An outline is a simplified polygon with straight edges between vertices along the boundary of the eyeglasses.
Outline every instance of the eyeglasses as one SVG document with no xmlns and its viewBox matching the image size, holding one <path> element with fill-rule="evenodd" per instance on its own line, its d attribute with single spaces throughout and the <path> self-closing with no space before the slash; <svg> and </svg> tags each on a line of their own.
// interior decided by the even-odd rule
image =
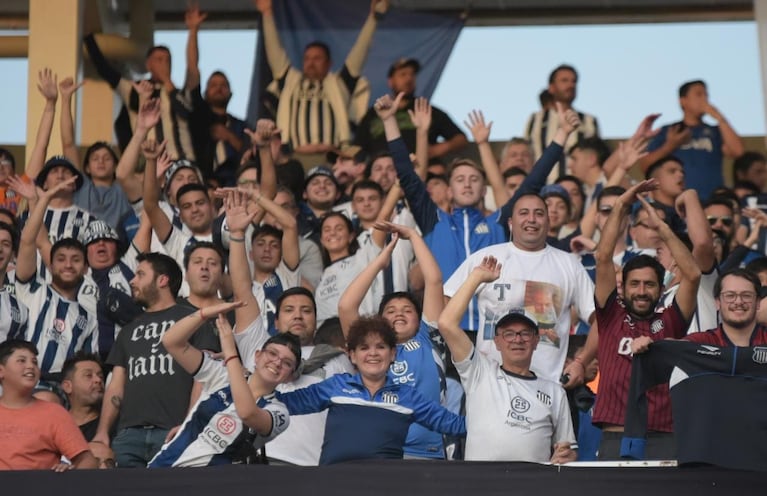
<svg viewBox="0 0 767 496">
<path fill-rule="evenodd" d="M 721 299 L 721 300 L 727 303 L 731 303 L 735 302 L 737 298 L 740 298 L 742 302 L 747 303 L 752 303 L 756 298 L 756 293 L 752 292 L 745 292 L 739 293 L 732 291 L 726 291 L 719 294 Z"/>
<path fill-rule="evenodd" d="M 723 225 L 728 227 L 732 225 L 733 221 L 732 217 L 728 216 L 723 216 L 719 217 L 715 216 L 707 216 L 708 221 L 711 226 L 715 225 L 720 220 Z"/>
<path fill-rule="evenodd" d="M 265 348 L 263 351 L 267 356 L 268 361 L 275 362 L 279 364 L 280 368 L 286 368 L 290 370 L 294 370 L 296 366 L 296 362 L 288 358 L 282 357 L 274 350 L 270 348 Z"/>
<path fill-rule="evenodd" d="M 531 330 L 515 331 L 508 330 L 500 333 L 499 336 L 501 336 L 504 341 L 508 342 L 512 342 L 519 338 L 524 342 L 527 342 L 531 340 L 535 334 L 535 332 Z"/>
</svg>

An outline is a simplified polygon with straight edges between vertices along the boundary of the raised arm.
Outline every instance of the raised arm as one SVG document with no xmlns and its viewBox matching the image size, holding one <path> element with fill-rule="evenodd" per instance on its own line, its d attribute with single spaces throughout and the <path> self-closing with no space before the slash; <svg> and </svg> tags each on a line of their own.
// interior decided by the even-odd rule
<svg viewBox="0 0 767 496">
<path fill-rule="evenodd" d="M 715 107 L 708 102 L 705 111 L 718 122 L 723 141 L 722 150 L 725 155 L 732 158 L 736 158 L 743 154 L 745 150 L 742 140 L 735 131 L 721 112 Z"/>
<path fill-rule="evenodd" d="M 290 67 L 290 60 L 284 48 L 281 43 L 274 19 L 272 4 L 272 0 L 253 0 L 257 9 L 261 14 L 261 27 L 263 31 L 264 39 L 264 46 L 267 58 L 273 77 L 278 80 L 283 78 Z"/>
<path fill-rule="evenodd" d="M 675 203 L 675 207 L 680 216 L 684 219 L 687 225 L 689 237 L 693 245 L 692 254 L 697 266 L 704 272 L 709 273 L 716 266 L 716 259 L 713 242 L 713 233 L 696 191 L 689 188 L 676 198 Z"/>
<path fill-rule="evenodd" d="M 62 153 L 76 168 L 81 169 L 81 165 L 79 156 L 79 152 L 75 143 L 74 122 L 72 110 L 72 98 L 75 92 L 83 85 L 83 81 L 75 85 L 73 78 L 65 78 L 59 84 L 59 90 L 62 97 L 60 123 L 60 130 L 62 146 Z"/>
<path fill-rule="evenodd" d="M 16 279 L 20 281 L 27 281 L 35 274 L 37 261 L 36 239 L 42 226 L 45 213 L 51 198 L 61 191 L 67 188 L 73 190 L 76 176 L 73 176 L 46 191 L 44 191 L 38 187 L 37 192 L 38 200 L 34 206 L 21 233 L 17 258 L 16 263 Z"/>
<path fill-rule="evenodd" d="M 135 171 L 138 163 L 140 150 L 143 150 L 147 161 L 152 160 L 156 162 L 158 149 L 164 149 L 164 142 L 161 148 L 153 141 L 144 143 L 149 131 L 155 127 L 159 121 L 161 112 L 159 99 L 149 99 L 141 102 L 134 132 L 128 144 L 122 154 L 116 168 L 116 178 L 130 202 L 136 202 L 143 197 L 143 175 Z M 141 95 L 150 84 L 145 81 L 134 83 L 134 87 Z"/>
<path fill-rule="evenodd" d="M 14 191 L 27 201 L 28 208 L 31 213 L 34 210 L 39 200 L 38 189 L 35 184 L 23 180 L 18 176 L 12 176 L 7 179 L 7 185 Z M 50 240 L 48 231 L 44 223 L 42 223 L 37 231 L 36 246 L 41 260 L 45 267 L 50 267 L 50 253 L 52 245 Z M 48 206 L 49 200 L 44 200 Z"/>
<path fill-rule="evenodd" d="M 414 254 L 423 274 L 424 282 L 424 293 L 422 309 L 423 313 L 423 319 L 428 322 L 436 323 L 444 308 L 443 285 L 442 274 L 438 264 L 431 251 L 417 231 L 411 227 L 387 222 L 377 222 L 374 228 L 388 231 L 397 235 L 400 239 L 409 240 L 413 248 Z"/>
<path fill-rule="evenodd" d="M 244 330 L 261 315 L 261 310 L 257 300 L 254 295 L 252 289 L 253 280 L 247 258 L 245 233 L 253 218 L 254 213 L 247 213 L 247 199 L 244 194 L 236 191 L 229 191 L 224 199 L 224 204 L 226 215 L 226 221 L 230 231 L 229 262 L 229 271 L 234 299 L 243 302 L 243 306 L 235 308 L 236 325 L 239 332 Z"/>
<path fill-rule="evenodd" d="M 147 214 L 153 229 L 162 243 L 167 241 L 172 231 L 173 227 L 170 221 L 159 205 L 160 193 L 160 188 L 158 183 L 157 174 L 158 162 L 169 163 L 171 159 L 167 156 L 167 152 L 163 151 L 158 157 L 153 157 L 154 153 L 145 156 L 146 162 L 144 174 L 143 191 L 143 206 L 145 214 Z"/>
<path fill-rule="evenodd" d="M 273 426 L 273 419 L 270 413 L 259 407 L 243 373 L 243 367 L 238 357 L 237 349 L 232 328 L 222 312 L 216 320 L 216 325 L 219 332 L 219 337 L 227 371 L 231 390 L 237 414 L 246 426 L 255 430 L 262 436 L 270 435 Z"/>
<path fill-rule="evenodd" d="M 45 68 L 38 72 L 38 90 L 45 99 L 45 104 L 36 135 L 35 143 L 29 158 L 26 169 L 26 173 L 28 177 L 34 180 L 41 171 L 45 161 L 55 115 L 56 102 L 58 98 L 57 77 L 49 68 Z"/>
<path fill-rule="evenodd" d="M 377 17 L 383 15 L 387 12 L 389 4 L 389 0 L 372 0 L 369 14 L 359 33 L 357 38 L 345 61 L 345 67 L 351 76 L 355 78 L 361 75 L 362 68 L 366 60 L 375 30 L 377 26 Z"/>
<path fill-rule="evenodd" d="M 91 33 L 84 38 L 85 47 L 89 57 L 99 75 L 114 89 L 116 89 L 120 82 L 121 78 L 120 72 L 109 63 L 104 56 L 95 40 L 94 34 Z"/>
<path fill-rule="evenodd" d="M 432 119 L 432 110 L 431 106 L 426 98 L 420 97 L 415 99 L 414 106 L 414 110 L 408 110 L 411 120 L 416 129 L 416 154 L 415 169 L 416 173 L 421 180 L 425 182 L 426 180 L 429 162 L 429 138 L 428 134 Z"/>
<path fill-rule="evenodd" d="M 651 151 L 639 161 L 640 167 L 644 173 L 654 163 L 662 158 L 672 154 L 677 148 L 690 141 L 692 134 L 690 128 L 681 126 L 680 124 L 675 124 L 667 127 L 665 138 L 661 146 L 656 149 Z"/>
<path fill-rule="evenodd" d="M 241 305 L 239 301 L 222 303 L 202 308 L 177 321 L 162 335 L 162 344 L 178 364 L 188 373 L 192 375 L 198 371 L 201 365 L 203 357 L 202 352 L 189 342 L 195 331 L 210 318 L 214 318 L 222 313 L 226 313 Z"/>
<path fill-rule="evenodd" d="M 398 241 L 398 236 L 395 234 L 392 238 L 391 242 L 387 244 L 374 260 L 368 265 L 352 281 L 342 294 L 339 300 L 338 307 L 338 313 L 341 327 L 345 339 L 352 323 L 359 318 L 359 308 L 363 300 L 376 278 L 379 272 L 387 267 L 391 261 L 391 255 Z"/>
<path fill-rule="evenodd" d="M 659 129 L 653 130 L 652 128 L 654 123 L 661 114 L 656 113 L 645 116 L 638 126 L 634 134 L 629 138 L 628 143 L 635 146 L 641 143 L 647 144 L 654 136 L 658 134 Z M 609 179 L 621 164 L 620 148 L 616 148 L 604 163 L 602 168 L 609 182 Z M 612 184 L 614 185 L 620 184 L 620 182 Z M 643 155 L 636 160 L 643 158 Z M 632 162 L 631 166 L 635 165 Z"/>
<path fill-rule="evenodd" d="M 186 74 L 184 86 L 184 90 L 190 90 L 200 85 L 199 55 L 198 42 L 198 33 L 201 25 L 207 17 L 207 13 L 201 13 L 197 2 L 191 2 L 188 6 L 185 15 L 185 23 L 188 30 L 188 36 L 186 50 Z"/>
<path fill-rule="evenodd" d="M 468 121 L 464 121 L 464 125 L 470 129 L 474 140 L 477 145 L 480 155 L 482 166 L 487 176 L 487 179 L 492 189 L 496 205 L 506 204 L 509 199 L 509 195 L 505 187 L 504 181 L 497 162 L 489 142 L 492 122 L 486 123 L 482 111 L 474 110 L 468 115 Z"/>
<path fill-rule="evenodd" d="M 494 257 L 485 257 L 480 264 L 471 271 L 467 279 L 445 306 L 438 320 L 439 330 L 450 350 L 454 362 L 460 362 L 468 358 L 473 349 L 473 345 L 460 326 L 461 319 L 474 295 L 481 284 L 494 281 L 500 277 L 501 265 Z"/>
<path fill-rule="evenodd" d="M 658 215 L 655 209 L 643 198 L 639 197 L 643 207 L 648 213 L 648 227 L 657 231 L 662 241 L 666 243 L 673 258 L 676 262 L 681 274 L 680 284 L 675 299 L 681 313 L 685 320 L 690 320 L 696 310 L 698 289 L 701 277 L 701 271 L 690 252 L 681 240 L 675 235 L 671 229 Z"/>
</svg>

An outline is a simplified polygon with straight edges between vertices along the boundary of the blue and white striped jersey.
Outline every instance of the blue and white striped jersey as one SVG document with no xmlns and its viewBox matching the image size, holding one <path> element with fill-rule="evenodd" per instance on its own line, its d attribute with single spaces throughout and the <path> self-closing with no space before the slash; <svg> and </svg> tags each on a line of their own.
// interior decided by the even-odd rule
<svg viewBox="0 0 767 496">
<path fill-rule="evenodd" d="M 38 276 L 26 282 L 16 280 L 16 290 L 17 298 L 26 304 L 29 310 L 29 322 L 25 338 L 37 346 L 39 354 L 40 368 L 43 375 L 60 372 L 65 360 L 81 349 L 98 354 L 98 329 L 95 315 L 89 313 L 86 308 L 77 302 L 66 299 Z"/>
<path fill-rule="evenodd" d="M 272 427 L 268 436 L 255 434 L 255 439 L 248 435 L 249 431 L 237 414 L 229 383 L 228 374 L 223 362 L 210 358 L 207 354 L 203 354 L 203 360 L 199 370 L 195 375 L 195 379 L 203 384 L 203 393 L 172 440 L 165 444 L 149 463 L 148 468 L 167 467 L 194 467 L 230 464 L 236 461 L 236 454 L 241 452 L 241 443 L 251 442 L 257 450 L 284 431 L 289 426 L 289 415 L 286 407 L 274 398 L 274 394 L 260 398 L 257 403 L 259 407 L 269 412 L 272 418 Z"/>
<path fill-rule="evenodd" d="M 26 306 L 18 301 L 14 295 L 7 291 L 0 291 L 0 343 L 6 340 L 15 338 L 24 339 L 28 323 L 28 310 Z"/>
</svg>

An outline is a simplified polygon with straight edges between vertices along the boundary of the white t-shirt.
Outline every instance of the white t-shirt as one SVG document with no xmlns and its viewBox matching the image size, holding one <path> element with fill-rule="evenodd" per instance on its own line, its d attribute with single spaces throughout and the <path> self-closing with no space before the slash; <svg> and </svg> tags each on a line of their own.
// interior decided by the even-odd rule
<svg viewBox="0 0 767 496">
<path fill-rule="evenodd" d="M 495 324 L 512 309 L 524 307 L 538 320 L 541 338 L 533 357 L 531 368 L 543 378 L 556 382 L 561 376 L 567 351 L 571 324 L 570 307 L 574 305 L 581 320 L 587 323 L 594 310 L 594 286 L 586 271 L 576 256 L 547 245 L 544 249 L 534 252 L 521 250 L 512 243 L 502 243 L 482 249 L 469 256 L 445 283 L 444 294 L 452 298 L 474 268 L 487 256 L 494 256 L 502 266 L 501 274 L 498 280 L 480 286 L 477 291 L 480 318 L 477 336 L 477 350 L 501 363 L 500 355 L 494 345 Z"/>
<path fill-rule="evenodd" d="M 696 310 L 691 319 L 687 334 L 702 332 L 718 327 L 719 322 L 718 313 L 715 300 L 713 294 L 713 288 L 720 272 L 716 269 L 709 273 L 702 275 L 697 293 L 697 303 Z M 679 288 L 679 283 L 664 291 L 660 306 L 665 309 L 672 304 Z"/>
<path fill-rule="evenodd" d="M 467 432 L 465 460 L 476 461 L 520 461 L 546 463 L 550 461 L 554 445 L 559 442 L 575 442 L 569 407 L 564 389 L 559 384 L 536 377 L 525 377 L 505 372 L 499 365 L 473 349 L 469 357 L 455 364 L 466 394 L 466 420 Z"/>
<path fill-rule="evenodd" d="M 364 234 L 357 238 L 361 246 L 354 254 L 337 261 L 325 268 L 320 282 L 315 292 L 315 296 L 317 308 L 317 325 L 318 329 L 328 318 L 338 317 L 338 303 L 342 294 L 353 280 L 377 257 L 381 250 L 371 239 L 365 239 Z M 375 280 L 368 291 L 359 307 L 359 315 L 364 316 L 376 314 L 383 295 L 383 287 L 379 281 Z"/>
</svg>

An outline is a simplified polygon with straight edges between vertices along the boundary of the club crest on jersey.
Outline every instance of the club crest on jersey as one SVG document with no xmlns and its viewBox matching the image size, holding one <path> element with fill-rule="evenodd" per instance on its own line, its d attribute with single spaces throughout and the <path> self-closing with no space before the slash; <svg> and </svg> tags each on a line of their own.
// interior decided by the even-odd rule
<svg viewBox="0 0 767 496">
<path fill-rule="evenodd" d="M 536 395 L 538 400 L 542 402 L 544 404 L 548 406 L 551 406 L 552 402 L 552 400 L 551 396 L 547 394 L 540 391 L 537 391 Z"/>
<path fill-rule="evenodd" d="M 381 398 L 384 403 L 390 403 L 394 404 L 398 403 L 398 396 L 396 393 L 390 392 L 383 392 Z"/>
<path fill-rule="evenodd" d="M 76 227 L 82 227 L 84 224 L 85 226 L 85 220 L 81 218 L 75 218 L 71 220 L 71 224 Z"/>
<path fill-rule="evenodd" d="M 767 364 L 767 347 L 754 347 L 753 350 L 752 360 L 756 363 L 763 364 Z"/>
<path fill-rule="evenodd" d="M 53 327 L 52 327 L 56 332 L 60 333 L 64 332 L 65 328 L 65 322 L 63 319 L 57 318 L 53 320 Z"/>
<path fill-rule="evenodd" d="M 652 322 L 651 327 L 650 329 L 653 334 L 656 334 L 660 332 L 664 329 L 664 324 L 662 320 L 658 319 Z"/>
<path fill-rule="evenodd" d="M 390 369 L 392 373 L 398 376 L 402 375 L 406 373 L 408 369 L 408 365 L 406 361 L 395 361 L 391 364 Z"/>
</svg>

